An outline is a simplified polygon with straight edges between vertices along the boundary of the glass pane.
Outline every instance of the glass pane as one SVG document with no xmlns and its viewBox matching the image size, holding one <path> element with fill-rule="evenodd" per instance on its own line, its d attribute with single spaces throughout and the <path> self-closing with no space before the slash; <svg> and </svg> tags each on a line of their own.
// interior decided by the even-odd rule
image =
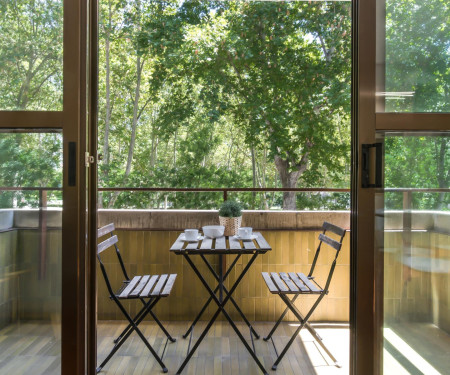
<svg viewBox="0 0 450 375">
<path fill-rule="evenodd" d="M 378 61 L 385 61 L 385 66 L 379 70 L 379 80 L 386 80 L 381 86 L 385 88 L 378 93 L 383 99 L 385 112 L 450 112 L 450 99 L 449 94 L 450 84 L 449 71 L 450 51 L 449 47 L 450 31 L 448 24 L 449 7 L 448 2 L 440 0 L 423 1 L 419 0 L 386 0 L 379 2 L 379 6 L 384 8 L 386 20 L 377 31 L 379 42 Z M 384 110 L 382 105 L 378 110 Z"/>
<path fill-rule="evenodd" d="M 0 77 L 0 110 L 39 110 L 62 111 L 63 67 L 63 0 L 0 0 Z"/>
<path fill-rule="evenodd" d="M 386 134 L 385 141 L 384 247 L 384 339 L 383 363 L 384 374 L 448 374 L 448 360 L 450 353 L 450 164 L 450 134 L 416 134 Z"/>
<path fill-rule="evenodd" d="M 61 241 L 62 207 L 62 133 L 0 133 L 0 339 L 0 373 L 23 374 L 60 374 L 61 334 L 61 263 L 62 245 Z"/>
</svg>

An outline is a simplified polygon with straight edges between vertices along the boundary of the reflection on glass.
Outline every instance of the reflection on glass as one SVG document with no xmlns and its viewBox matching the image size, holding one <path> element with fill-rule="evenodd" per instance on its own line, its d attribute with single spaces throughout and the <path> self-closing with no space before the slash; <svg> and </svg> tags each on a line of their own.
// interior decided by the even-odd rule
<svg viewBox="0 0 450 375">
<path fill-rule="evenodd" d="M 383 362 L 384 374 L 448 374 L 448 358 L 450 354 L 450 157 L 450 134 L 414 136 L 406 134 L 389 134 L 385 140 L 385 196 L 384 235 L 384 342 Z"/>
<path fill-rule="evenodd" d="M 0 110 L 41 110 L 58 111 L 62 110 L 63 32 L 63 0 L 57 0 L 19 0 L 11 1 L 0 0 Z"/>
<path fill-rule="evenodd" d="M 61 216 L 62 198 L 61 194 L 62 172 L 62 135 L 54 133 L 14 134 L 0 133 L 0 328 L 0 373 L 8 370 L 12 374 L 60 374 L 61 318 Z"/>
<path fill-rule="evenodd" d="M 386 19 L 385 32 L 385 56 L 379 56 L 379 60 L 385 58 L 385 91 L 377 94 L 385 98 L 385 112 L 450 112 L 450 99 L 449 95 L 450 85 L 449 71 L 450 51 L 449 47 L 450 31 L 448 24 L 448 2 L 437 0 L 422 1 L 418 0 L 387 0 L 379 4 L 385 4 Z M 383 30 L 378 30 L 379 36 L 383 35 Z"/>
</svg>

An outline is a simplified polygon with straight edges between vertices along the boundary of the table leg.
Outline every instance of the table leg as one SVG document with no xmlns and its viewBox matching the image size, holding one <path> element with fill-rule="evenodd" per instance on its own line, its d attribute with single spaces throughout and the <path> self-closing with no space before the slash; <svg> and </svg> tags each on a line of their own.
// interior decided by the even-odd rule
<svg viewBox="0 0 450 375">
<path fill-rule="evenodd" d="M 212 300 L 212 297 L 209 297 L 209 298 L 189 328 L 183 336 L 183 338 L 187 338 L 190 333 L 205 311 Z M 228 276 L 232 269 L 240 258 L 241 257 L 240 253 L 239 255 L 237 255 L 228 269 L 225 273 L 223 280 L 225 280 Z M 214 271 L 203 255 L 201 255 L 202 258 L 207 265 L 213 273 L 214 275 Z M 219 290 L 219 286 L 218 284 L 214 291 L 214 295 Z"/>
<path fill-rule="evenodd" d="M 220 278 L 220 273 L 218 276 L 214 269 L 205 257 L 204 255 L 201 255 L 201 257 L 204 262 L 210 271 L 219 283 L 219 286 L 223 286 L 222 287 L 226 294 L 229 294 L 229 292 L 225 286 L 223 285 L 223 281 L 225 280 L 229 273 L 231 269 L 235 264 L 235 262 L 233 262 L 229 269 L 227 271 L 224 278 L 223 279 L 221 283 Z M 238 312 L 249 328 L 255 336 L 256 339 L 259 339 L 260 337 L 246 317 L 232 296 L 230 296 L 230 299 L 233 304 L 235 308 Z M 210 298 L 207 303 L 209 304 L 212 298 L 210 296 Z M 217 287 L 214 291 L 215 294 L 217 291 Z M 223 300 L 221 297 L 220 299 L 221 303 Z M 187 338 L 187 333 L 186 336 Z"/>
<path fill-rule="evenodd" d="M 265 375 L 267 375 L 267 372 L 257 357 L 255 353 L 248 344 L 231 318 L 224 308 L 226 304 L 241 281 L 258 255 L 258 253 L 255 253 L 245 267 L 222 302 L 219 301 L 214 292 L 210 287 L 195 265 L 191 260 L 187 254 L 183 254 L 186 260 L 197 275 L 217 305 L 218 309 L 197 341 L 176 373 L 180 374 L 209 330 L 220 312 L 222 312 L 248 351 L 258 366 Z"/>
</svg>

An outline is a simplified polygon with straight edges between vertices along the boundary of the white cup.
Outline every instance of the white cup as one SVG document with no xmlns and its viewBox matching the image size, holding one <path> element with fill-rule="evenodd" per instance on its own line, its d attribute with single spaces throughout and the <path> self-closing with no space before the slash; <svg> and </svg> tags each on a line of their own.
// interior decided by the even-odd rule
<svg viewBox="0 0 450 375">
<path fill-rule="evenodd" d="M 188 241 L 196 241 L 198 237 L 198 230 L 196 229 L 185 229 L 184 233 L 185 235 L 185 240 Z"/>
<path fill-rule="evenodd" d="M 242 227 L 238 229 L 238 234 L 241 239 L 251 239 L 252 233 L 252 228 L 250 227 Z"/>
</svg>

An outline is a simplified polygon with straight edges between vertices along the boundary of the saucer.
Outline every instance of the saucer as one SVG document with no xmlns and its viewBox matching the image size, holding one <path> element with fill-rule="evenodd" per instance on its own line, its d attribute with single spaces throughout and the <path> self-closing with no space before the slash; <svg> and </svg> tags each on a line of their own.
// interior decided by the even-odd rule
<svg viewBox="0 0 450 375">
<path fill-rule="evenodd" d="M 200 235 L 199 234 L 196 240 L 187 240 L 185 239 L 185 235 L 186 234 L 182 233 L 179 238 L 181 240 L 187 242 L 197 242 L 204 239 L 204 236 Z"/>
<path fill-rule="evenodd" d="M 242 238 L 238 235 L 232 236 L 238 240 L 246 241 L 250 241 L 256 239 L 257 237 L 258 236 L 253 234 L 249 237 L 251 238 Z"/>
</svg>

